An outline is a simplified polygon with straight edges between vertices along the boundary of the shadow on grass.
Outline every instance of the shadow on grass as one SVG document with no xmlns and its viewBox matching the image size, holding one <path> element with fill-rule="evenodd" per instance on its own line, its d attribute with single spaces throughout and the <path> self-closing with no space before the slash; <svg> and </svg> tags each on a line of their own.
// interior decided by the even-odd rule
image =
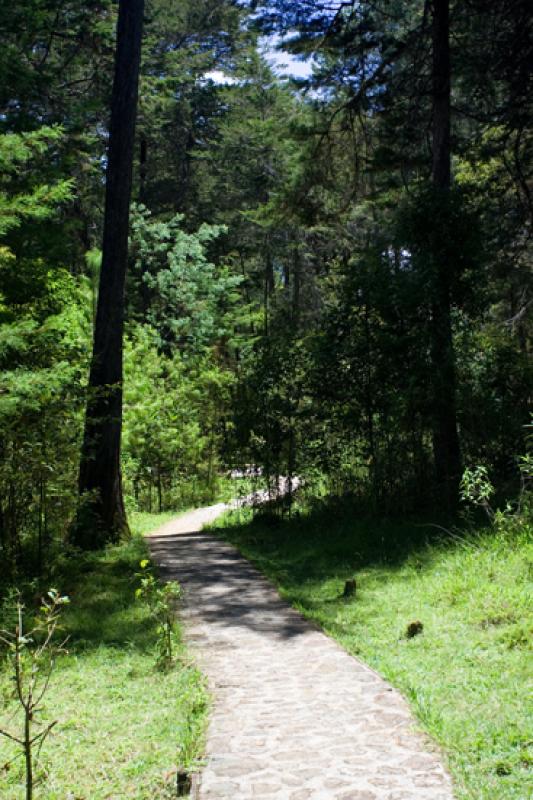
<svg viewBox="0 0 533 800">
<path fill-rule="evenodd" d="M 139 571 L 139 561 L 146 556 L 146 550 L 141 538 L 134 538 L 130 543 L 108 548 L 102 552 L 72 556 L 60 566 L 56 579 L 62 593 L 68 595 L 71 601 L 63 617 L 63 626 L 69 638 L 68 649 L 72 652 L 98 648 L 102 646 L 137 649 L 144 652 L 152 649 L 155 643 L 154 625 L 144 604 L 135 599 L 136 580 L 135 573 Z"/>
<path fill-rule="evenodd" d="M 343 583 L 359 571 L 370 568 L 377 572 L 380 566 L 384 568 L 384 576 L 400 568 L 409 560 L 414 569 L 423 569 L 435 556 L 435 544 L 440 548 L 457 546 L 457 533 L 449 529 L 455 524 L 449 520 L 436 522 L 421 518 L 402 520 L 379 520 L 362 517 L 354 506 L 344 503 L 332 505 L 324 505 L 309 512 L 275 524 L 271 514 L 258 513 L 251 522 L 230 524 L 217 528 L 217 535 L 233 544 L 263 572 L 288 587 L 291 594 L 299 585 L 336 579 Z M 323 599 L 323 603 L 335 603 L 343 598 L 337 596 Z"/>
</svg>

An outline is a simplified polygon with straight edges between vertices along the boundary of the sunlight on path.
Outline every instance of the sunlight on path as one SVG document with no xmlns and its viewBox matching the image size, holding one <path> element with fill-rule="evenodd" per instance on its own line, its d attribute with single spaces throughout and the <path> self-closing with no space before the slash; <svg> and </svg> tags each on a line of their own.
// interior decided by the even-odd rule
<svg viewBox="0 0 533 800">
<path fill-rule="evenodd" d="M 402 697 L 372 671 L 314 628 L 280 598 L 275 589 L 232 547 L 210 534 L 200 532 L 201 526 L 215 519 L 228 506 L 220 504 L 185 514 L 154 532 L 148 539 L 153 558 L 160 566 L 163 579 L 181 581 L 185 597 L 183 613 L 188 641 L 210 683 L 214 703 L 207 743 L 207 764 L 203 772 L 198 797 L 203 799 L 263 800 L 452 800 L 451 783 L 430 743 L 418 732 Z"/>
</svg>

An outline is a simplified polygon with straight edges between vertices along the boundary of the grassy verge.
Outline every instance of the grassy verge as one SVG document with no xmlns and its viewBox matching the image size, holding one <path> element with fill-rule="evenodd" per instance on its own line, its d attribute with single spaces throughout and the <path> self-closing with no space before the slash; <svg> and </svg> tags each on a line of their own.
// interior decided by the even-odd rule
<svg viewBox="0 0 533 800">
<path fill-rule="evenodd" d="M 250 521 L 249 512 L 238 511 L 218 522 L 219 531 L 279 585 L 282 594 L 306 616 L 316 621 L 351 653 L 359 656 L 403 692 L 425 729 L 442 745 L 455 781 L 457 798 L 472 800 L 525 800 L 532 795 L 532 713 L 528 683 L 531 676 L 531 636 L 533 629 L 531 598 L 531 575 L 533 564 L 532 530 L 525 525 L 511 536 L 483 530 L 465 537 L 428 541 L 429 528 L 411 524 L 399 525 L 361 521 L 345 510 L 336 514 L 322 511 L 279 525 L 269 516 Z M 405 635 L 408 624 L 420 620 L 424 631 L 410 639 Z M 356 596 L 343 598 L 344 582 L 356 577 Z"/>
<path fill-rule="evenodd" d="M 64 615 L 64 626 L 70 637 L 68 645 L 69 654 L 59 659 L 46 697 L 45 718 L 60 720 L 42 751 L 41 767 L 44 779 L 35 796 L 47 800 L 109 800 L 113 798 L 156 799 L 176 796 L 175 771 L 178 766 L 190 767 L 200 754 L 206 714 L 206 694 L 201 675 L 187 661 L 185 652 L 181 651 L 181 662 L 168 672 L 162 673 L 155 669 L 155 626 L 144 605 L 134 600 L 135 574 L 147 551 L 139 534 L 155 528 L 171 515 L 134 515 L 133 524 L 136 533 L 132 542 L 64 564 L 58 588 L 72 600 Z M 13 756 L 13 748 L 4 740 L 0 740 L 0 796 L 5 800 L 17 800 L 23 796 L 22 765 L 16 760 L 8 770 L 1 768 Z M 0 687 L 7 700 L 9 677 L 5 670 L 0 676 Z M 9 705 L 0 706 L 0 725 L 8 716 Z M 12 729 L 18 725 L 16 717 L 9 722 Z"/>
</svg>

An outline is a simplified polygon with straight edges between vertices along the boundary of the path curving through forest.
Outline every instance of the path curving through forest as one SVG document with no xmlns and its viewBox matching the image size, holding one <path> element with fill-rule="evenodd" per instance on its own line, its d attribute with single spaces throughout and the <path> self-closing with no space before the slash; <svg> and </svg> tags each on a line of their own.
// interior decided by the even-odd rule
<svg viewBox="0 0 533 800">
<path fill-rule="evenodd" d="M 279 597 L 276 589 L 231 546 L 201 528 L 229 507 L 219 504 L 190 512 L 164 525 L 148 537 L 150 550 L 165 580 L 180 580 L 184 593 L 183 616 L 187 639 L 203 672 L 207 675 L 214 701 L 208 734 L 205 765 L 196 793 L 198 800 L 354 800 L 453 800 L 451 782 L 434 747 L 418 730 L 404 699 L 379 676 L 315 628 Z"/>
</svg>

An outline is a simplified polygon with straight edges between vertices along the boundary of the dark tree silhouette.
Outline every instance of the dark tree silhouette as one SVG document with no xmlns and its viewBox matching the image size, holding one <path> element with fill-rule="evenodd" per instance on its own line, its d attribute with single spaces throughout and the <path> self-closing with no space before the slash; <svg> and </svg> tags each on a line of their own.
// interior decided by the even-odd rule
<svg viewBox="0 0 533 800">
<path fill-rule="evenodd" d="M 445 504 L 452 508 L 457 504 L 461 464 L 460 446 L 457 427 L 455 358 L 452 335 L 451 312 L 451 276 L 453 267 L 447 254 L 446 242 L 439 239 L 439 252 L 433 254 L 436 274 L 432 307 L 432 355 L 434 394 L 433 450 L 435 463 L 437 482 L 442 491 Z M 449 199 L 451 180 L 451 84 L 449 0 L 433 0 L 433 107 L 432 146 L 433 150 L 432 179 L 434 190 L 445 205 Z M 444 239 L 454 235 L 452 231 L 444 232 Z"/>
<path fill-rule="evenodd" d="M 79 476 L 80 507 L 71 537 L 74 544 L 85 549 L 95 549 L 108 542 L 115 541 L 128 530 L 121 485 L 120 453 L 122 418 L 122 404 L 124 297 L 128 244 L 129 209 L 131 193 L 133 156 L 143 21 L 144 0 L 120 0 L 117 30 L 116 51 L 109 138 L 102 259 L 85 425 Z"/>
</svg>

